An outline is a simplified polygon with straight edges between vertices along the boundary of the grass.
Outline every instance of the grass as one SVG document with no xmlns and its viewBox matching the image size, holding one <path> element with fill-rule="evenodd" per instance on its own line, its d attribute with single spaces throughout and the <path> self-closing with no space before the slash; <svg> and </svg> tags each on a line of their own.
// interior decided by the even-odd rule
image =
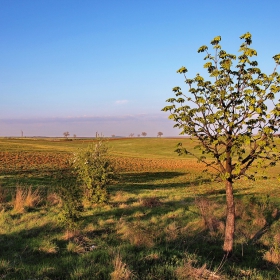
<svg viewBox="0 0 280 280">
<path fill-rule="evenodd" d="M 212 182 L 206 173 L 202 173 L 203 167 L 191 158 L 181 159 L 173 153 L 178 139 L 169 139 L 135 138 L 110 140 L 111 149 L 121 171 L 121 179 L 109 188 L 111 198 L 108 204 L 93 207 L 89 204 L 83 213 L 80 228 L 76 231 L 68 231 L 62 227 L 59 218 L 61 202 L 55 191 L 67 166 L 65 162 L 72 152 L 79 147 L 87 145 L 89 140 L 57 141 L 50 139 L 0 139 L 1 154 L 0 167 L 0 278 L 7 279 L 272 279 L 279 279 L 280 255 L 280 224 L 279 215 L 280 197 L 279 184 L 276 178 L 280 170 L 279 165 L 268 171 L 270 177 L 266 180 L 249 181 L 241 180 L 234 185 L 237 209 L 236 236 L 234 256 L 224 263 L 222 250 L 223 232 L 225 221 L 225 197 L 223 184 Z M 193 148 L 193 143 L 186 139 L 186 144 Z"/>
</svg>

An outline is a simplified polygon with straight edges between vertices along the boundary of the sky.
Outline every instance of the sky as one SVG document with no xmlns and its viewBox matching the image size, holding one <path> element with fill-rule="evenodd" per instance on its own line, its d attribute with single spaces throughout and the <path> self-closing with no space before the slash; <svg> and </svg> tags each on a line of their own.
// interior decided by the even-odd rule
<svg viewBox="0 0 280 280">
<path fill-rule="evenodd" d="M 233 1 L 207 0 L 79 0 L 0 0 L 0 136 L 21 136 L 21 130 L 24 136 L 55 136 L 62 137 L 65 130 L 80 137 L 92 137 L 98 133 L 108 137 L 112 135 L 127 136 L 132 133 L 136 135 L 146 132 L 147 136 L 154 137 L 160 131 L 166 136 L 178 136 L 180 132 L 168 118 L 168 113 L 161 112 L 167 98 L 173 97 L 172 88 L 178 86 L 187 91 L 183 77 L 175 72 L 182 66 L 187 66 L 189 78 L 194 77 L 198 72 L 203 74 L 204 55 L 196 52 L 201 45 L 210 45 L 210 41 L 216 36 L 222 36 L 221 46 L 227 51 L 236 55 L 242 41 L 238 38 L 247 31 L 252 34 L 253 48 L 257 49 L 259 66 L 264 73 L 271 73 L 274 67 L 272 56 L 280 52 L 280 2 L 273 0 L 237 0 Z"/>
</svg>

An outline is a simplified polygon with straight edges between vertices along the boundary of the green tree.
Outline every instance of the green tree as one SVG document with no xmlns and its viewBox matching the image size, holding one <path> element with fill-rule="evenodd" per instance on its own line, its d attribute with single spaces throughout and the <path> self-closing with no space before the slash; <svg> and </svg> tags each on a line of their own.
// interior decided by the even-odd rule
<svg viewBox="0 0 280 280">
<path fill-rule="evenodd" d="M 279 129 L 280 111 L 280 103 L 275 101 L 275 96 L 280 90 L 280 75 L 275 71 L 280 62 L 280 54 L 273 56 L 276 66 L 270 75 L 262 73 L 253 57 L 257 55 L 257 51 L 249 47 L 252 42 L 251 33 L 246 33 L 239 38 L 244 40 L 239 49 L 241 54 L 237 57 L 222 50 L 220 43 L 221 36 L 215 37 L 211 42 L 215 54 L 211 55 L 208 51 L 208 47 L 204 45 L 198 49 L 199 53 L 206 52 L 204 68 L 208 70 L 210 79 L 206 80 L 198 73 L 193 80 L 186 77 L 187 69 L 182 66 L 177 72 L 184 75 L 185 81 L 189 88 L 189 94 L 183 94 L 180 87 L 173 88 L 176 98 L 171 98 L 166 101 L 172 104 L 162 109 L 171 113 L 169 117 L 177 123 L 173 126 L 182 130 L 180 134 L 187 134 L 198 142 L 198 147 L 202 153 L 198 160 L 215 169 L 216 173 L 225 183 L 227 214 L 223 249 L 227 255 L 231 253 L 233 248 L 235 225 L 235 208 L 233 190 L 233 182 L 243 176 L 254 179 L 253 175 L 248 172 L 253 164 L 262 167 L 274 166 L 279 158 L 279 153 L 274 141 L 274 133 Z M 195 155 L 185 149 L 179 142 L 177 152 Z M 268 113 L 268 106 L 272 107 L 272 111 Z"/>
</svg>

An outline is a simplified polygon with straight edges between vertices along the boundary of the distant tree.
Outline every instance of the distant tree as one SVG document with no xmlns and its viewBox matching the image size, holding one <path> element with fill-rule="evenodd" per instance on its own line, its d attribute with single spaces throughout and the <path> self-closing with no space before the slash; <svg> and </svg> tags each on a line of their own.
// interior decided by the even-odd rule
<svg viewBox="0 0 280 280">
<path fill-rule="evenodd" d="M 142 134 L 142 136 L 146 137 L 147 135 L 147 133 L 145 132 L 140 133 Z"/>
<path fill-rule="evenodd" d="M 67 131 L 63 133 L 64 137 L 67 138 L 69 138 L 67 137 L 71 134 Z"/>
<path fill-rule="evenodd" d="M 136 135 L 139 137 L 142 135 L 138 134 Z"/>
<path fill-rule="evenodd" d="M 113 134 L 113 135 L 110 136 L 113 138 L 117 137 Z"/>
<path fill-rule="evenodd" d="M 158 132 L 157 137 L 160 137 L 164 134 L 162 132 Z"/>
<path fill-rule="evenodd" d="M 227 256 L 232 252 L 235 228 L 235 207 L 233 187 L 234 181 L 244 176 L 250 179 L 254 179 L 254 173 L 246 174 L 255 162 L 257 167 L 263 168 L 275 165 L 279 157 L 279 152 L 274 141 L 274 133 L 278 131 L 280 120 L 280 103 L 274 102 L 276 94 L 280 92 L 280 75 L 275 71 L 280 62 L 280 54 L 273 56 L 276 65 L 271 75 L 264 74 L 257 66 L 258 62 L 250 58 L 257 55 L 256 51 L 250 48 L 252 41 L 250 32 L 239 37 L 245 41 L 241 45 L 240 50 L 241 54 L 238 58 L 238 63 L 236 56 L 221 49 L 221 37 L 217 36 L 211 41 L 215 54 L 211 56 L 206 45 L 199 48 L 198 52 L 206 52 L 205 60 L 209 60 L 204 65 L 210 75 L 210 80 L 206 81 L 199 73 L 193 80 L 186 77 L 187 70 L 184 66 L 176 72 L 185 75 L 185 81 L 189 88 L 189 94 L 183 94 L 180 87 L 173 88 L 176 98 L 171 98 L 166 101 L 172 104 L 165 107 L 162 111 L 168 111 L 172 114 L 168 117 L 176 122 L 175 126 L 182 130 L 181 134 L 187 134 L 197 141 L 202 154 L 198 159 L 208 167 L 212 167 L 221 180 L 225 182 L 225 189 L 227 210 L 225 232 L 223 249 Z M 179 154 L 185 153 L 198 156 L 187 150 L 179 142 L 177 150 Z M 208 160 L 204 155 L 209 155 L 213 160 Z M 268 105 L 273 109 L 268 113 Z"/>
<path fill-rule="evenodd" d="M 129 137 L 133 137 L 134 135 L 134 133 L 130 133 L 129 136 Z"/>
<path fill-rule="evenodd" d="M 76 138 L 78 136 L 75 134 L 73 134 L 73 138 Z"/>
</svg>

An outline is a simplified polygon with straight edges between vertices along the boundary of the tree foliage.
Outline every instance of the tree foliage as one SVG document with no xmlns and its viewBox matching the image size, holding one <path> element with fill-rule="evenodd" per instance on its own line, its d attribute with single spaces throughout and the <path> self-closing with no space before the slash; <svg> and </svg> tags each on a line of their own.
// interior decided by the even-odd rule
<svg viewBox="0 0 280 280">
<path fill-rule="evenodd" d="M 275 96 L 280 90 L 280 77 L 275 68 L 280 64 L 280 54 L 273 56 L 276 65 L 271 75 L 262 73 L 253 57 L 258 54 L 255 50 L 250 48 L 252 41 L 251 34 L 247 33 L 239 37 L 244 40 L 239 49 L 241 55 L 237 57 L 221 49 L 220 36 L 215 37 L 211 42 L 215 51 L 214 57 L 209 53 L 207 45 L 200 47 L 197 52 L 206 52 L 204 68 L 208 70 L 211 80 L 206 80 L 198 73 L 193 80 L 186 77 L 187 69 L 182 66 L 177 72 L 185 76 L 185 81 L 189 88 L 189 95 L 184 95 L 179 86 L 172 89 L 177 97 L 166 100 L 173 105 L 167 106 L 162 110 L 171 112 L 170 118 L 177 123 L 173 126 L 182 129 L 181 134 L 186 134 L 192 136 L 199 141 L 198 148 L 203 152 L 199 160 L 216 169 L 220 176 L 234 179 L 247 176 L 246 172 L 257 158 L 258 164 L 264 167 L 274 165 L 279 158 L 279 154 L 274 141 L 274 135 L 279 127 L 280 103 L 275 101 Z M 177 151 L 181 153 L 191 153 L 179 144 Z M 207 154 L 214 158 L 213 162 L 209 163 L 206 159 Z M 231 159 L 231 170 L 227 171 L 226 164 Z M 268 106 L 274 107 L 268 114 Z"/>
<path fill-rule="evenodd" d="M 233 193 L 233 182 L 243 176 L 254 179 L 254 175 L 247 172 L 254 164 L 260 167 L 274 166 L 279 159 L 279 152 L 274 140 L 274 134 L 279 130 L 280 112 L 280 101 L 275 101 L 276 95 L 280 90 L 280 75 L 275 71 L 280 63 L 280 54 L 273 56 L 275 67 L 271 74 L 267 75 L 258 68 L 258 63 L 254 58 L 257 54 L 256 50 L 251 48 L 252 38 L 251 33 L 246 33 L 239 38 L 243 40 L 239 50 L 240 54 L 238 57 L 223 50 L 220 44 L 221 36 L 217 36 L 211 41 L 214 51 L 214 56 L 209 51 L 205 44 L 198 49 L 198 53 L 206 53 L 205 58 L 206 62 L 203 67 L 207 69 L 210 79 L 206 81 L 199 73 L 192 80 L 185 75 L 188 71 L 186 67 L 181 67 L 177 72 L 184 75 L 190 93 L 184 94 L 180 87 L 173 87 L 174 97 L 167 100 L 171 105 L 164 107 L 163 111 L 171 112 L 169 118 L 176 122 L 174 127 L 178 127 L 182 134 L 188 135 L 198 142 L 197 148 L 202 152 L 198 160 L 215 169 L 217 176 L 225 180 L 227 211 L 227 216 L 225 233 L 224 250 L 228 254 L 233 250 L 233 243 L 235 216 L 235 209 Z M 197 156 L 186 149 L 180 142 L 176 151 L 180 154 L 187 153 Z M 272 107 L 270 113 L 268 107 Z"/>
</svg>

